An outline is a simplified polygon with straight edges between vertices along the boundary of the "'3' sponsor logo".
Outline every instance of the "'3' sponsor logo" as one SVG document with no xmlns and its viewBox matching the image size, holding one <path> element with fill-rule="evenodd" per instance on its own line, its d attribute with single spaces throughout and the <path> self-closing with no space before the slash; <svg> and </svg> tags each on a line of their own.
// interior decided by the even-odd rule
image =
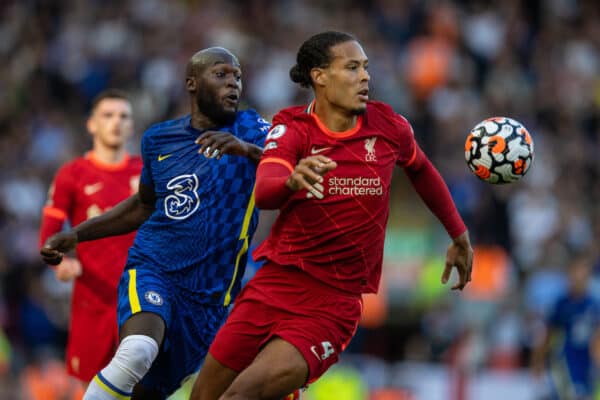
<svg viewBox="0 0 600 400">
<path fill-rule="evenodd" d="M 164 204 L 165 213 L 169 218 L 177 220 L 182 220 L 187 218 L 197 210 L 200 204 L 200 200 L 197 192 L 199 185 L 198 177 L 194 174 L 184 174 L 173 178 L 169 181 L 166 188 L 172 192 L 165 197 Z"/>
</svg>

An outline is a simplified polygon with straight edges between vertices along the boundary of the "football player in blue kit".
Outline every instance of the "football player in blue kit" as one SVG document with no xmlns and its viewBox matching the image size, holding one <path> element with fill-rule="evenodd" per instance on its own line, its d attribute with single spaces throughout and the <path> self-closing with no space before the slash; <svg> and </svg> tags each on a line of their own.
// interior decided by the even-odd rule
<svg viewBox="0 0 600 400">
<path fill-rule="evenodd" d="M 240 65 L 236 57 L 225 48 L 214 47 L 198 51 L 187 63 L 186 85 L 191 101 L 191 115 L 155 124 L 144 133 L 141 144 L 143 167 L 138 193 L 102 215 L 84 222 L 70 230 L 50 237 L 41 252 L 45 262 L 55 264 L 78 243 L 138 230 L 119 285 L 118 312 L 120 343 L 111 362 L 94 377 L 83 399 L 163 399 L 178 388 L 184 379 L 198 370 L 217 331 L 226 317 L 229 305 L 239 290 L 246 263 L 248 247 L 258 223 L 258 212 L 254 205 L 253 191 L 256 169 L 270 124 L 252 110 L 238 111 L 242 86 Z"/>
<path fill-rule="evenodd" d="M 534 350 L 532 357 L 532 365 L 535 375 L 540 376 L 546 368 L 552 384 L 551 399 L 580 400 L 591 400 L 594 395 L 597 378 L 597 372 L 600 365 L 600 305 L 590 292 L 589 283 L 593 268 L 592 258 L 586 254 L 580 254 L 575 256 L 570 263 L 568 271 L 570 284 L 568 292 L 557 300 L 548 317 L 545 336 Z"/>
</svg>

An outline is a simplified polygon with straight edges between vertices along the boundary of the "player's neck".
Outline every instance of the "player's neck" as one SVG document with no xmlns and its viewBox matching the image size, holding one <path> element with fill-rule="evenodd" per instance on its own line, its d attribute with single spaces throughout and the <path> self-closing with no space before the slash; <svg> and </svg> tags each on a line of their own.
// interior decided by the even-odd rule
<svg viewBox="0 0 600 400">
<path fill-rule="evenodd" d="M 192 100 L 191 105 L 191 119 L 190 123 L 193 128 L 197 130 L 202 131 L 218 126 L 219 125 L 208 116 L 200 110 L 196 102 Z"/>
<path fill-rule="evenodd" d="M 325 127 L 334 132 L 343 132 L 352 129 L 357 124 L 357 116 L 339 108 L 326 101 L 320 101 L 316 99 L 313 105 L 313 112 Z"/>
<path fill-rule="evenodd" d="M 216 126 L 216 125 L 210 118 L 203 114 L 198 112 L 199 113 L 192 113 L 191 120 L 191 126 L 195 129 L 202 131 Z"/>
<path fill-rule="evenodd" d="M 126 151 L 124 146 L 117 149 L 101 146 L 96 145 L 93 149 L 94 158 L 104 163 L 109 164 L 117 164 L 123 161 L 126 155 Z"/>
</svg>

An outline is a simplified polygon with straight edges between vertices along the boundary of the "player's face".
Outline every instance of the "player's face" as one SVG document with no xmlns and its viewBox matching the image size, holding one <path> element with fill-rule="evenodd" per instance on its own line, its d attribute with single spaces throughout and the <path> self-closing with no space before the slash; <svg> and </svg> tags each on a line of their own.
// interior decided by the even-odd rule
<svg viewBox="0 0 600 400">
<path fill-rule="evenodd" d="M 234 58 L 224 55 L 223 58 L 205 69 L 200 76 L 198 81 L 199 85 L 199 89 L 197 93 L 197 102 L 199 110 L 217 124 L 228 124 L 234 121 L 239 105 L 242 89 L 241 70 L 239 65 Z"/>
<path fill-rule="evenodd" d="M 572 288 L 574 292 L 578 293 L 582 293 L 586 291 L 588 284 L 589 279 L 592 271 L 588 261 L 582 258 L 583 259 L 576 260 L 570 265 L 569 272 L 571 283 Z"/>
<path fill-rule="evenodd" d="M 132 110 L 130 102 L 124 99 L 114 98 L 105 98 L 98 103 L 92 113 L 88 121 L 88 129 L 94 138 L 95 143 L 109 148 L 118 149 L 125 145 L 126 142 L 133 132 L 133 127 Z"/>
<path fill-rule="evenodd" d="M 334 105 L 355 115 L 365 113 L 368 97 L 370 76 L 367 70 L 368 66 L 368 59 L 359 43 L 355 41 L 348 41 L 334 46 L 330 48 L 331 58 L 330 66 L 325 69 L 325 94 L 328 101 Z"/>
</svg>

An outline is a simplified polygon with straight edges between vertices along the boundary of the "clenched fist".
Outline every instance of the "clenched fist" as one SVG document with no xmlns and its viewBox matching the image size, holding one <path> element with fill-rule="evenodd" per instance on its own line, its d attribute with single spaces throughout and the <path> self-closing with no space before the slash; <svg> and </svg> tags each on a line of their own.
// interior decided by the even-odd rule
<svg viewBox="0 0 600 400">
<path fill-rule="evenodd" d="M 53 265 L 59 265 L 62 261 L 64 253 L 74 249 L 77 243 L 77 235 L 72 231 L 68 231 L 66 232 L 62 232 L 55 234 L 48 238 L 40 251 L 42 258 L 46 264 Z"/>
</svg>

